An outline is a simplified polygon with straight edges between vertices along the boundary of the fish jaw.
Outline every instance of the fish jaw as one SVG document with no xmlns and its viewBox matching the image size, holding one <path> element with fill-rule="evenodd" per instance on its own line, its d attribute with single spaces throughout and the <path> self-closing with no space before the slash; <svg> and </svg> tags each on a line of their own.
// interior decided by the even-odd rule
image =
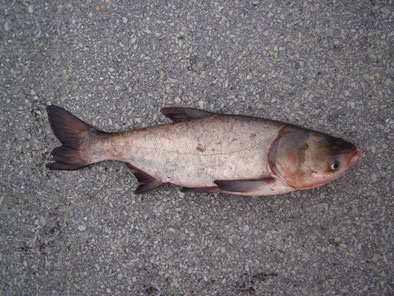
<svg viewBox="0 0 394 296">
<path fill-rule="evenodd" d="M 362 154 L 360 151 L 356 151 L 352 157 L 349 162 L 348 169 L 348 170 L 354 166 L 360 159 Z"/>
</svg>

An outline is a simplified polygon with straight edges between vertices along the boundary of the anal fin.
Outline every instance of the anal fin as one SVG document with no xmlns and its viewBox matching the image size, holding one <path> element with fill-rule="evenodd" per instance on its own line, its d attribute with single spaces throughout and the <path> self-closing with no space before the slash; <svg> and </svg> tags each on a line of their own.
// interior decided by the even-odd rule
<svg viewBox="0 0 394 296">
<path fill-rule="evenodd" d="M 223 191 L 217 186 L 211 186 L 207 187 L 194 187 L 196 188 L 188 187 L 182 187 L 181 191 L 187 193 L 197 192 L 200 193 L 217 193 Z"/>
<path fill-rule="evenodd" d="M 267 186 L 272 185 L 272 183 L 276 182 L 276 179 L 272 177 L 267 177 L 265 178 L 260 179 L 244 180 L 215 180 L 214 183 L 219 186 L 218 187 L 224 191 L 231 192 L 242 192 L 246 193 L 255 192 L 260 190 L 264 187 Z"/>
<path fill-rule="evenodd" d="M 127 162 L 127 166 L 132 169 L 136 171 L 133 173 L 137 180 L 140 184 L 134 192 L 136 194 L 142 194 L 154 189 L 160 186 L 164 183 L 158 179 L 139 169 L 128 163 Z"/>
</svg>

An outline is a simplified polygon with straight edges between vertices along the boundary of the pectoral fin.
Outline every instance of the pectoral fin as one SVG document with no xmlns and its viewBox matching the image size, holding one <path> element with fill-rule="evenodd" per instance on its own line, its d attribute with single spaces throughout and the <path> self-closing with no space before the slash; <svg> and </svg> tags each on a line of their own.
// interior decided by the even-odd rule
<svg viewBox="0 0 394 296">
<path fill-rule="evenodd" d="M 182 122 L 200 118 L 213 115 L 214 113 L 202 110 L 190 108 L 172 107 L 161 108 L 161 113 L 175 122 Z"/>
<path fill-rule="evenodd" d="M 220 187 L 223 191 L 232 192 L 244 192 L 244 193 L 260 191 L 265 187 L 270 186 L 275 182 L 276 182 L 276 179 L 272 177 L 266 177 L 268 178 L 249 180 L 215 180 L 214 183 Z"/>
</svg>

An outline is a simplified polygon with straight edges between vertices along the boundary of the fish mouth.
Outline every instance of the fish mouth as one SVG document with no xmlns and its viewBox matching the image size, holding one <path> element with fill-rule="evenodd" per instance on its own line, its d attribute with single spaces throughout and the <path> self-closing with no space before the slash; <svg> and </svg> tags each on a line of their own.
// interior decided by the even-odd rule
<svg viewBox="0 0 394 296">
<path fill-rule="evenodd" d="M 357 163 L 361 157 L 361 152 L 357 151 L 356 151 L 350 159 L 349 161 L 348 168 L 349 169 Z"/>
</svg>

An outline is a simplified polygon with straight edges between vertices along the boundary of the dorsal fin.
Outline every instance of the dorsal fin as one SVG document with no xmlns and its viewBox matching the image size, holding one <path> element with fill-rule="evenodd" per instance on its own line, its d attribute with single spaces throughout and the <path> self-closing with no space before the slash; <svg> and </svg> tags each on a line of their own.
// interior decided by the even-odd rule
<svg viewBox="0 0 394 296">
<path fill-rule="evenodd" d="M 161 109 L 161 113 L 175 122 L 182 122 L 200 118 L 210 116 L 214 114 L 210 112 L 202 110 L 190 108 L 174 107 L 167 107 Z"/>
</svg>

